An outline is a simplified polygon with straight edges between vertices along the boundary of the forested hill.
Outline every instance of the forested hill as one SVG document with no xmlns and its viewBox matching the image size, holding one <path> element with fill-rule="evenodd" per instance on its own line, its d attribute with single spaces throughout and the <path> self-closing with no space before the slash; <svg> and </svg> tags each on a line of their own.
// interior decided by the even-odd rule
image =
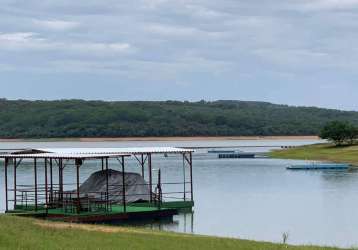
<svg viewBox="0 0 358 250">
<path fill-rule="evenodd" d="M 346 120 L 358 124 L 358 112 L 349 112 L 309 107 L 295 107 L 259 102 L 227 101 L 203 102 L 180 102 L 176 101 L 156 102 L 114 102 L 71 100 L 49 101 L 28 101 L 20 100 L 12 101 L 0 99 L 0 138 L 74 137 L 112 137 L 135 136 L 236 136 L 271 135 L 316 135 L 326 122 L 334 120 Z"/>
</svg>

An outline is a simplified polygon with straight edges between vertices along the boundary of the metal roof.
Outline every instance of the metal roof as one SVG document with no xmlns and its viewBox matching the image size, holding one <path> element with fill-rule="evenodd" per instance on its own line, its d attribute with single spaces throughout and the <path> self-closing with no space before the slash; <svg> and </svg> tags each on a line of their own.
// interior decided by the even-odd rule
<svg viewBox="0 0 358 250">
<path fill-rule="evenodd" d="M 157 154 L 184 153 L 195 152 L 191 149 L 188 149 L 172 147 L 131 147 L 127 148 L 36 148 L 22 149 L 17 151 L 13 151 L 5 154 L 0 154 L 0 158 L 38 158 L 77 159 L 93 158 L 114 157 L 127 156 L 139 154 Z"/>
<path fill-rule="evenodd" d="M 62 159 L 88 159 L 109 158 L 113 158 L 125 156 L 130 156 L 130 154 L 109 153 L 98 153 L 80 154 L 74 153 L 70 154 L 66 153 L 44 153 L 22 154 L 16 153 L 18 154 L 0 154 L 0 158 L 32 158 L 30 159 L 38 158 L 45 159 L 43 158 Z"/>
<path fill-rule="evenodd" d="M 179 148 L 173 147 L 129 147 L 127 148 L 39 148 L 33 149 L 39 151 L 51 153 L 66 154 L 81 154 L 79 155 L 88 154 L 145 154 L 152 153 L 150 154 L 163 153 L 185 153 L 194 152 L 194 150 L 190 149 Z"/>
</svg>

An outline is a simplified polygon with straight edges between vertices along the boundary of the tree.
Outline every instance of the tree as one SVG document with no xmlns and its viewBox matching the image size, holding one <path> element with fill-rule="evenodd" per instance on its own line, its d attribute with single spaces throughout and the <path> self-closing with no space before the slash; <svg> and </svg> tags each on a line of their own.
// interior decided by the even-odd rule
<svg viewBox="0 0 358 250">
<path fill-rule="evenodd" d="M 129 101 L 112 102 L 73 100 L 45 101 L 7 100 L 0 98 L 0 138 L 19 138 L 88 137 L 155 136 L 248 136 L 318 135 L 324 123 L 334 121 L 338 116 L 340 120 L 348 121 L 358 126 L 358 112 L 353 112 L 323 109 L 310 107 L 294 107 L 257 102 L 229 101 L 210 101 L 192 102 L 168 101 L 163 102 Z M 356 138 L 356 132 L 347 137 L 353 142 Z"/>
<path fill-rule="evenodd" d="M 320 133 L 320 137 L 323 139 L 326 139 L 332 142 L 337 146 L 342 145 L 345 143 L 349 145 L 352 145 L 357 137 L 358 137 L 358 129 L 353 125 L 347 122 L 335 121 L 326 124 L 323 128 Z"/>
<path fill-rule="evenodd" d="M 355 141 L 358 137 L 358 128 L 351 124 L 349 124 L 347 136 L 347 142 L 349 145 L 353 145 L 355 142 Z"/>
</svg>

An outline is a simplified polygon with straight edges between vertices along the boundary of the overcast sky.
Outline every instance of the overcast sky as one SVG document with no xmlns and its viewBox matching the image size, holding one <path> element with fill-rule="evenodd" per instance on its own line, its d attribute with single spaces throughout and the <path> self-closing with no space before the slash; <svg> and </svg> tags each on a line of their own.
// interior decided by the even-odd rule
<svg viewBox="0 0 358 250">
<path fill-rule="evenodd" d="M 169 0 L 0 0 L 0 96 L 5 98 L 46 99 L 72 98 L 114 100 L 165 100 L 169 99 L 188 100 L 211 100 L 222 99 L 257 100 L 296 105 L 318 106 L 358 111 L 358 0 Z"/>
</svg>

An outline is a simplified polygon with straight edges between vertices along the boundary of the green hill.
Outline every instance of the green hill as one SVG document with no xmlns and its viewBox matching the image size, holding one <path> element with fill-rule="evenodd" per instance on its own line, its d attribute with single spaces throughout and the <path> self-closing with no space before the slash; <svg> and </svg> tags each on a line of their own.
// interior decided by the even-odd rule
<svg viewBox="0 0 358 250">
<path fill-rule="evenodd" d="M 231 101 L 197 102 L 182 102 L 176 101 L 154 102 L 115 102 L 70 100 L 48 101 L 35 101 L 17 100 L 13 101 L 0 99 L 0 138 L 76 137 L 114 137 L 137 136 L 256 136 L 283 135 L 316 135 L 326 122 L 334 120 L 346 120 L 358 125 L 358 112 L 351 112 L 311 107 L 297 107 L 260 102 Z"/>
</svg>

